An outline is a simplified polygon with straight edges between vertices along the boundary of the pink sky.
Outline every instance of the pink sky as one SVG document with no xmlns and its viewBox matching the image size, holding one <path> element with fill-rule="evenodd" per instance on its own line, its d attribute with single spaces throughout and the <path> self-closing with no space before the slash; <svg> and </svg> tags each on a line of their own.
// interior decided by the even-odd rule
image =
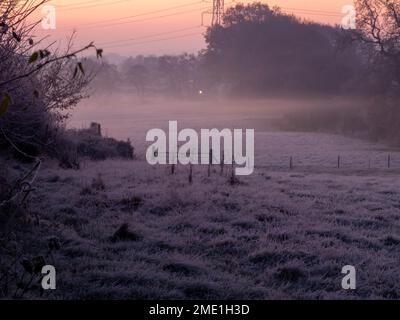
<svg viewBox="0 0 400 320">
<path fill-rule="evenodd" d="M 57 29 L 53 31 L 40 31 L 40 35 L 50 34 L 53 39 L 64 39 L 75 28 L 77 32 L 76 44 L 80 45 L 93 41 L 99 46 L 110 52 L 126 55 L 149 54 L 172 54 L 186 52 L 196 52 L 205 47 L 202 35 L 205 29 L 201 24 L 202 12 L 210 11 L 212 7 L 212 0 L 90 0 L 53 0 L 49 3 L 57 7 Z M 330 24 L 340 23 L 342 16 L 341 10 L 344 5 L 352 4 L 352 0 L 270 0 L 262 2 L 272 6 L 276 5 L 283 8 L 285 12 L 290 12 L 307 19 Z M 235 2 L 250 3 L 255 1 L 244 0 L 240 1 L 225 0 L 225 7 L 232 6 Z M 204 18 L 205 25 L 209 25 L 211 16 L 205 13 Z"/>
</svg>

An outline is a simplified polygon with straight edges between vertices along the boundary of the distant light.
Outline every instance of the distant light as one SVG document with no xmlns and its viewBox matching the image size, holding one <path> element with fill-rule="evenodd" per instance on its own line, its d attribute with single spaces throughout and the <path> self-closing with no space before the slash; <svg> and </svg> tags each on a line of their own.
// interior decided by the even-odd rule
<svg viewBox="0 0 400 320">
<path fill-rule="evenodd" d="M 200 89 L 198 93 L 200 94 L 198 95 L 200 95 L 204 94 L 203 93 L 202 89 L 201 91 Z"/>
</svg>

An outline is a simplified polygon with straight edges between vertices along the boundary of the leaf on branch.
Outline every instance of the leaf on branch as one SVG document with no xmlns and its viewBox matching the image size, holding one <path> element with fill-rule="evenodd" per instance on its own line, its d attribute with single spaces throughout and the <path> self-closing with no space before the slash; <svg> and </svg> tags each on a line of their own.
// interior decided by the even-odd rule
<svg viewBox="0 0 400 320">
<path fill-rule="evenodd" d="M 39 52 L 35 51 L 30 57 L 28 63 L 30 64 L 36 62 L 39 57 Z"/>
<path fill-rule="evenodd" d="M 41 60 L 42 59 L 48 57 L 50 55 L 50 51 L 46 50 L 39 50 L 39 55 Z"/>
<path fill-rule="evenodd" d="M 0 23 L 1 33 L 5 33 L 7 32 L 9 28 L 7 24 L 4 22 L 2 22 Z"/>
<path fill-rule="evenodd" d="M 102 58 L 103 50 L 104 49 L 96 49 L 96 53 L 97 59 Z"/>
<path fill-rule="evenodd" d="M 10 95 L 6 92 L 2 94 L 4 95 L 3 96 L 0 103 L 0 116 L 4 115 L 7 111 L 9 107 L 12 102 Z"/>
<path fill-rule="evenodd" d="M 80 62 L 78 62 L 77 65 L 82 74 L 85 75 L 85 70 L 84 72 L 83 64 Z"/>
<path fill-rule="evenodd" d="M 74 70 L 73 79 L 77 76 L 78 71 L 78 67 L 76 66 Z"/>
<path fill-rule="evenodd" d="M 28 40 L 29 45 L 31 45 L 31 47 L 34 43 L 33 39 L 31 38 L 29 39 Z"/>
<path fill-rule="evenodd" d="M 18 42 L 21 42 L 21 38 L 14 30 L 12 33 L 13 38 Z"/>
</svg>

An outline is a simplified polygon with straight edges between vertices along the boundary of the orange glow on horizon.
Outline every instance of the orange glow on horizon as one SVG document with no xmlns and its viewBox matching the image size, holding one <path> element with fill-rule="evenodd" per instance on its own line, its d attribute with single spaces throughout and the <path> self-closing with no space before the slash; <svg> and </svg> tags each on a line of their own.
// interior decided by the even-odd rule
<svg viewBox="0 0 400 320">
<path fill-rule="evenodd" d="M 126 55 L 149 54 L 173 54 L 185 52 L 197 52 L 205 46 L 202 34 L 206 28 L 201 26 L 202 12 L 212 10 L 212 0 L 96 0 L 53 0 L 48 4 L 56 6 L 57 11 L 57 30 L 44 30 L 38 29 L 40 36 L 51 34 L 52 39 L 65 39 L 73 30 L 77 31 L 75 45 L 80 45 L 93 41 L 101 47 L 105 47 L 106 51 Z M 303 18 L 321 23 L 336 24 L 340 23 L 343 15 L 340 11 L 344 5 L 352 4 L 352 0 L 272 0 L 270 1 L 259 1 L 268 5 L 281 7 L 285 13 L 291 13 Z M 256 1 L 239 1 L 225 0 L 225 6 L 229 7 L 237 3 L 250 3 Z M 204 17 L 205 25 L 209 25 L 211 16 L 207 13 Z"/>
</svg>

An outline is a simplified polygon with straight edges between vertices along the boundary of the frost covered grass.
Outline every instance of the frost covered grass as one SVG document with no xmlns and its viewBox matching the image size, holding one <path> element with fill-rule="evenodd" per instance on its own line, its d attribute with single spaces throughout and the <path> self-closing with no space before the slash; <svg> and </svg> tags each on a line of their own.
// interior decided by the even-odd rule
<svg viewBox="0 0 400 320">
<path fill-rule="evenodd" d="M 289 111 L 309 105 L 310 101 L 267 101 L 223 103 L 216 108 L 212 103 L 161 102 L 157 104 L 144 102 L 134 107 L 129 96 L 118 102 L 118 112 L 111 107 L 113 100 L 80 109 L 71 123 L 78 127 L 85 121 L 98 121 L 115 137 L 122 139 L 131 138 L 137 155 L 135 160 L 113 160 L 83 162 L 79 171 L 59 169 L 57 163 L 45 162 L 27 208 L 16 216 L 15 224 L 0 241 L 0 270 L 24 256 L 35 257 L 47 249 L 49 237 L 59 239 L 61 246 L 50 262 L 57 268 L 57 290 L 44 294 L 43 298 L 58 299 L 290 299 L 300 298 L 323 299 L 399 299 L 400 291 L 399 271 L 400 249 L 400 153 L 374 144 L 330 134 L 272 132 L 271 120 L 282 116 L 282 109 Z M 193 183 L 189 183 L 189 167 L 178 165 L 173 176 L 169 166 L 149 166 L 144 159 L 146 131 L 153 128 L 165 128 L 169 120 L 178 120 L 178 128 L 255 128 L 255 172 L 250 176 L 240 177 L 232 184 L 228 167 L 222 176 L 218 165 L 214 166 L 211 177 L 207 178 L 207 167 L 193 166 Z M 357 290 L 349 291 L 341 289 L 342 269 L 346 265 L 355 265 L 357 272 Z M 27 298 L 38 298 L 40 293 L 33 291 L 27 293 Z M 21 175 L 23 167 L 14 166 L 14 173 Z M 387 156 L 391 154 L 391 168 L 387 169 Z M 337 159 L 340 154 L 342 167 L 337 168 Z M 289 170 L 289 158 L 293 160 L 293 169 Z M 319 105 L 324 101 L 315 100 L 312 104 Z"/>
<path fill-rule="evenodd" d="M 1 260 L 10 262 L 17 251 L 27 256 L 36 256 L 47 246 L 45 234 L 58 238 L 62 247 L 54 256 L 54 264 L 57 270 L 57 290 L 44 294 L 44 298 L 68 299 L 72 298 L 87 299 L 288 299 L 301 298 L 324 299 L 360 299 L 371 298 L 398 299 L 400 294 L 399 268 L 400 254 L 400 170 L 325 170 L 325 173 L 311 168 L 299 168 L 292 170 L 259 166 L 251 177 L 239 177 L 239 182 L 231 186 L 228 172 L 221 176 L 217 165 L 208 179 L 206 167 L 194 167 L 193 184 L 188 183 L 188 167 L 178 166 L 176 174 L 172 176 L 168 167 L 151 167 L 141 159 L 133 161 L 108 160 L 101 162 L 89 162 L 79 171 L 59 169 L 55 164 L 47 163 L 39 178 L 35 191 L 30 201 L 30 210 L 14 232 L 8 235 Z M 341 288 L 341 267 L 351 264 L 357 268 L 357 291 L 346 291 Z M 23 247 L 17 247 L 16 241 L 22 239 Z M 28 297 L 37 297 L 33 291 Z"/>
</svg>

